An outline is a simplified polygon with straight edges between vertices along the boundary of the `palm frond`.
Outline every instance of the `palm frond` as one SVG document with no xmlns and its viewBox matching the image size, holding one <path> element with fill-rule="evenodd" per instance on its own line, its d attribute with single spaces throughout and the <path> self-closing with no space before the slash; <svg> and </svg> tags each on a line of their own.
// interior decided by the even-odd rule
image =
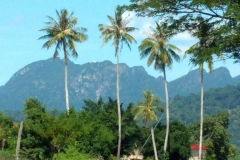
<svg viewBox="0 0 240 160">
<path fill-rule="evenodd" d="M 173 57 L 174 60 L 179 61 L 180 58 L 179 57 L 175 52 L 176 51 L 180 51 L 180 49 L 175 46 L 171 44 L 168 44 L 166 43 L 168 39 L 167 35 L 163 32 L 165 31 L 163 27 L 161 26 L 156 22 L 156 28 L 150 27 L 151 33 L 147 32 L 147 38 L 143 40 L 140 46 L 139 47 L 140 55 L 141 59 L 147 56 L 148 55 L 149 56 L 148 59 L 147 63 L 149 67 L 154 61 L 154 67 L 156 70 L 158 69 L 162 71 L 163 70 L 165 66 L 170 67 L 172 66 L 173 61 L 171 57 Z"/>
<path fill-rule="evenodd" d="M 55 49 L 55 51 L 53 57 L 54 59 L 59 56 L 57 55 L 59 54 L 58 51 L 60 48 L 61 43 L 59 42 L 57 42 Z"/>
<path fill-rule="evenodd" d="M 168 49 L 169 54 L 170 52 L 171 58 L 172 56 L 174 60 L 178 62 L 180 61 L 180 57 L 174 50 L 170 49 Z"/>
<path fill-rule="evenodd" d="M 124 42 L 131 51 L 131 46 L 129 45 L 133 42 L 137 42 L 136 41 L 129 33 L 137 29 L 133 27 L 127 27 L 128 21 L 130 19 L 126 18 L 122 19 L 122 14 L 124 13 L 124 9 L 123 8 L 118 6 L 115 11 L 115 15 L 114 19 L 112 16 L 107 15 L 108 20 L 111 22 L 111 25 L 109 25 L 99 24 L 98 27 L 101 34 L 100 38 L 103 38 L 102 45 L 100 46 L 102 46 L 110 40 L 113 40 L 112 45 L 116 48 L 114 49 L 119 48 L 119 45 L 123 46 L 123 44 Z M 115 55 L 116 57 L 116 53 L 115 51 Z"/>
<path fill-rule="evenodd" d="M 181 52 L 181 49 L 180 49 L 174 45 L 170 44 L 166 44 L 166 48 L 170 49 L 176 52 Z"/>
<path fill-rule="evenodd" d="M 44 39 L 48 39 L 51 38 L 51 35 L 45 35 L 40 37 L 39 36 L 38 40 Z"/>
<path fill-rule="evenodd" d="M 122 19 L 122 24 L 120 25 L 124 27 L 127 26 L 127 24 L 129 24 L 132 19 L 132 17 L 130 17 L 130 14 L 128 15 Z"/>
<path fill-rule="evenodd" d="M 154 59 L 156 62 L 156 55 L 157 53 L 152 52 L 152 47 L 151 49 L 151 53 L 147 61 L 147 65 L 149 66 L 153 63 Z"/>
<path fill-rule="evenodd" d="M 114 18 L 108 15 L 107 16 L 107 17 L 111 23 L 113 27 L 115 24 L 116 26 L 116 22 Z"/>
<path fill-rule="evenodd" d="M 56 10 L 57 17 L 57 21 L 53 18 L 49 16 L 47 16 L 49 22 L 45 22 L 48 26 L 40 30 L 48 34 L 45 35 L 40 37 L 39 39 L 47 39 L 47 41 L 43 44 L 43 48 L 45 48 L 49 49 L 52 45 L 56 44 L 55 51 L 53 57 L 57 57 L 59 53 L 58 54 L 58 49 L 59 51 L 61 47 L 64 47 L 64 56 L 65 60 L 68 60 L 69 52 L 67 51 L 70 51 L 73 57 L 77 57 L 77 53 L 76 49 L 75 42 L 82 42 L 86 40 L 87 40 L 87 35 L 84 33 L 87 31 L 86 28 L 81 27 L 73 28 L 77 23 L 77 18 L 73 17 L 74 11 L 70 14 L 67 13 L 69 12 L 66 9 L 60 10 L 60 12 Z"/>
<path fill-rule="evenodd" d="M 158 99 L 150 90 L 147 90 L 143 92 L 144 99 L 139 103 L 144 105 L 138 105 L 132 108 L 131 111 L 133 113 L 135 113 L 135 119 L 138 118 L 142 117 L 143 121 L 144 125 L 145 124 L 154 120 L 158 120 L 158 116 L 156 115 L 157 111 L 161 110 L 156 106 L 152 106 L 153 104 L 154 103 L 159 101 L 159 97 Z"/>
<path fill-rule="evenodd" d="M 44 23 L 51 26 L 55 26 L 60 27 L 57 21 L 53 18 L 49 16 L 45 16 L 50 20 L 50 22 L 46 22 Z"/>
</svg>

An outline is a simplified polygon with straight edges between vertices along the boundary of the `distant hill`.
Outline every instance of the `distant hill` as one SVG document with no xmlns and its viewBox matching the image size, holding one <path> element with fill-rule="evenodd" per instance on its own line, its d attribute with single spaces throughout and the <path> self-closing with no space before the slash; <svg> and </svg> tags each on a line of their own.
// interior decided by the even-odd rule
<svg viewBox="0 0 240 160">
<path fill-rule="evenodd" d="M 5 85 L 0 87 L 0 110 L 23 110 L 23 102 L 29 97 L 37 98 L 50 109 L 56 108 L 60 110 L 65 109 L 64 78 L 64 61 L 58 58 L 55 60 L 51 59 L 38 61 L 30 64 L 17 71 Z M 104 100 L 108 97 L 115 98 L 115 92 L 116 88 L 115 85 L 116 81 L 115 64 L 109 61 L 98 62 L 92 63 L 88 63 L 81 65 L 69 61 L 68 66 L 69 75 L 68 78 L 70 105 L 78 109 L 82 107 L 84 99 L 89 99 L 96 100 L 100 95 Z M 120 99 L 122 103 L 126 104 L 131 102 L 135 103 L 141 99 L 142 99 L 142 90 L 150 89 L 164 101 L 164 94 L 163 77 L 161 76 L 157 78 L 150 76 L 142 66 L 138 66 L 130 67 L 123 63 L 120 63 Z M 168 83 L 170 96 L 174 95 L 177 89 L 181 86 L 177 93 L 181 95 L 188 95 L 191 93 L 197 93 L 200 91 L 199 82 L 200 78 L 199 71 L 198 69 L 192 71 L 188 74 Z M 223 87 L 227 85 L 235 85 L 240 83 L 240 76 L 232 78 L 227 68 L 221 67 L 216 69 L 211 73 L 204 72 L 204 78 L 205 90 L 212 88 L 216 88 Z"/>
<path fill-rule="evenodd" d="M 234 86 L 229 85 L 221 88 L 210 89 L 204 93 L 204 117 L 216 114 L 218 114 L 223 111 L 228 111 L 229 115 L 228 128 L 229 131 L 232 136 L 230 140 L 234 144 L 238 147 L 238 152 L 240 155 L 240 136 L 239 132 L 240 128 L 240 84 Z M 174 120 L 180 120 L 186 124 L 190 124 L 196 122 L 200 120 L 200 92 L 195 94 L 191 94 L 187 96 L 175 96 L 174 99 L 170 105 L 170 117 L 171 121 Z M 163 117 L 162 121 L 166 120 Z"/>
<path fill-rule="evenodd" d="M 224 67 L 219 67 L 221 68 L 218 68 L 209 73 L 204 70 L 203 76 L 204 78 L 204 90 L 207 90 L 213 88 L 218 88 L 223 87 L 227 85 L 232 85 L 234 86 L 240 83 L 240 76 L 239 76 L 232 78 L 228 69 Z M 196 93 L 200 92 L 200 73 L 198 69 L 197 69 L 190 72 L 186 75 L 179 78 L 173 81 L 169 82 L 169 87 L 170 93 L 173 93 L 177 86 L 181 85 L 181 87 L 179 91 L 178 90 L 178 94 L 183 95 L 188 95 L 191 93 Z"/>
</svg>

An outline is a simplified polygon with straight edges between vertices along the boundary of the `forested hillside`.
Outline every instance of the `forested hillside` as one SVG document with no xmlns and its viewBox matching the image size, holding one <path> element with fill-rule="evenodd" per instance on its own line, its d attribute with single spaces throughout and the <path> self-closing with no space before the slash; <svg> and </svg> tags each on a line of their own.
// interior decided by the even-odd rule
<svg viewBox="0 0 240 160">
<path fill-rule="evenodd" d="M 222 111 L 226 111 L 228 112 L 230 116 L 229 121 L 229 130 L 232 135 L 231 141 L 238 146 L 240 146 L 240 133 L 239 135 L 240 125 L 240 84 L 236 85 L 238 86 L 227 86 L 223 88 L 211 89 L 205 92 L 204 101 L 204 117 L 222 112 Z M 191 95 L 185 97 L 183 96 L 177 96 L 175 97 L 170 105 L 170 118 L 173 120 L 181 120 L 183 123 L 188 124 L 198 121 L 199 121 L 200 117 L 200 94 L 189 94 Z"/>
<path fill-rule="evenodd" d="M 37 99 L 29 99 L 25 102 L 24 109 L 25 118 L 23 125 L 22 136 L 19 159 L 58 159 L 62 160 L 67 159 L 87 159 L 92 160 L 98 158 L 114 160 L 117 148 L 116 144 L 117 140 L 117 105 L 116 100 L 109 99 L 108 101 L 103 101 L 100 97 L 99 101 L 85 100 L 83 110 L 79 111 L 71 109 L 69 113 L 53 110 L 48 112 L 46 106 L 42 105 Z M 138 151 L 146 158 L 153 159 L 152 141 L 148 138 L 150 134 L 150 122 L 146 125 L 141 124 L 142 119 L 134 120 L 133 108 L 136 105 L 129 104 L 126 110 L 122 110 L 122 155 L 128 156 Z M 225 159 L 236 156 L 236 149 L 229 140 L 229 135 L 227 130 L 229 114 L 226 112 L 222 112 L 213 116 L 209 116 L 204 120 L 204 124 L 206 132 L 204 133 L 205 137 L 204 145 L 209 146 L 209 152 L 207 156 L 211 158 L 215 157 Z M 190 144 L 198 141 L 199 129 L 199 122 L 188 125 L 176 120 L 170 123 L 170 132 L 168 152 L 167 156 L 169 160 L 184 159 L 188 159 L 190 155 Z M 15 148 L 18 131 L 20 124 L 15 122 L 12 126 L 12 119 L 8 117 L 0 112 L 0 129 L 3 131 L 0 135 L 1 144 L 0 159 L 14 159 L 15 155 Z M 162 121 L 159 122 L 155 130 L 155 138 L 158 155 L 162 160 L 164 156 L 163 152 L 163 146 L 166 127 Z M 219 152 L 219 145 L 215 144 L 221 144 L 221 148 L 225 151 Z M 155 126 L 157 121 L 152 122 Z M 209 138 L 209 132 L 212 135 Z"/>
<path fill-rule="evenodd" d="M 15 73 L 5 85 L 0 87 L 0 110 L 23 110 L 23 104 L 27 98 L 31 97 L 40 99 L 38 100 L 47 105 L 49 109 L 65 110 L 64 87 L 64 61 L 59 58 L 55 60 L 51 58 L 49 59 L 35 62 L 26 66 Z M 101 96 L 105 101 L 110 97 L 114 99 L 116 97 L 115 92 L 116 77 L 115 70 L 116 65 L 109 61 L 102 61 L 104 62 L 87 63 L 80 65 L 70 62 L 68 63 L 69 75 L 68 79 L 69 83 L 69 96 L 70 106 L 74 106 L 79 109 L 81 108 L 85 99 L 97 100 Z M 150 89 L 159 97 L 164 101 L 164 92 L 163 79 L 162 75 L 157 78 L 150 76 L 142 66 L 129 67 L 126 63 L 119 63 L 120 73 L 120 92 L 121 102 L 126 107 L 129 102 L 137 103 L 141 98 L 141 93 L 143 90 Z M 177 94 L 186 96 L 192 93 L 200 93 L 200 74 L 198 69 L 191 71 L 186 75 L 168 83 L 169 89 L 169 96 L 173 96 L 177 91 Z M 209 89 L 223 87 L 227 85 L 235 85 L 240 82 L 240 77 L 231 77 L 231 76 L 227 68 L 221 67 L 212 71 L 212 73 L 204 72 L 205 88 L 205 92 Z"/>
<path fill-rule="evenodd" d="M 205 107 L 204 116 L 206 117 L 210 115 L 217 114 L 223 111 L 227 111 L 230 115 L 229 120 L 229 124 L 228 129 L 232 136 L 231 140 L 235 145 L 240 146 L 240 135 L 237 133 L 240 129 L 240 118 L 239 120 L 240 114 L 240 84 L 236 86 L 227 86 L 223 88 L 211 89 L 205 92 L 204 107 Z M 180 96 L 178 95 L 174 97 L 170 104 L 170 117 L 171 121 L 178 120 L 187 125 L 199 121 L 200 113 L 199 114 L 200 102 L 200 94 L 191 94 L 188 96 Z M 10 110 L 5 110 L 5 113 L 13 117 L 15 121 L 20 121 L 24 118 L 22 111 L 14 110 L 16 111 Z M 163 116 L 161 121 L 163 122 L 165 121 L 165 117 Z M 164 104 L 160 105 L 164 107 Z"/>
</svg>

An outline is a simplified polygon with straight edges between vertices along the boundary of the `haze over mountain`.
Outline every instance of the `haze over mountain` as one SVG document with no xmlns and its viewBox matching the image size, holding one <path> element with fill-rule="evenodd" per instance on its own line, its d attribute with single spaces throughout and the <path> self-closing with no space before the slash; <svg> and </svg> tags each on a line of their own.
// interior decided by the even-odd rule
<svg viewBox="0 0 240 160">
<path fill-rule="evenodd" d="M 55 108 L 61 110 L 65 109 L 64 77 L 64 61 L 58 58 L 55 60 L 51 59 L 38 61 L 30 64 L 17 71 L 5 85 L 0 87 L 0 110 L 23 110 L 23 103 L 27 98 L 32 97 L 39 99 L 42 103 L 46 104 L 48 108 L 52 109 Z M 69 60 L 68 67 L 68 83 L 69 89 L 70 105 L 78 109 L 82 107 L 84 99 L 88 99 L 97 100 L 100 96 L 104 99 L 110 97 L 115 100 L 116 81 L 115 64 L 109 61 L 87 63 L 82 65 L 75 64 Z M 163 79 L 162 75 L 157 78 L 150 76 L 142 66 L 128 67 L 125 63 L 120 63 L 120 100 L 123 104 L 127 104 L 131 102 L 135 103 L 142 99 L 142 90 L 151 89 L 153 93 L 160 97 L 164 102 L 164 92 Z M 192 71 L 188 74 L 168 83 L 170 97 L 176 94 L 183 95 L 188 95 L 191 93 L 198 93 L 200 90 L 200 78 L 199 69 Z M 227 85 L 235 85 L 240 82 L 240 76 L 232 78 L 227 68 L 221 67 L 212 71 L 212 73 L 208 73 L 204 70 L 204 78 L 205 90 L 212 88 L 216 88 L 223 87 Z"/>
</svg>

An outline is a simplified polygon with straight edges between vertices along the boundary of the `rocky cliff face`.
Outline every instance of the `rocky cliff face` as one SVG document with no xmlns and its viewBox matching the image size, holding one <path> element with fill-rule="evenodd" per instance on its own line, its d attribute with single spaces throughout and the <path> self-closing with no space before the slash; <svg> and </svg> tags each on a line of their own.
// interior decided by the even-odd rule
<svg viewBox="0 0 240 160">
<path fill-rule="evenodd" d="M 37 98 L 49 108 L 56 108 L 60 110 L 65 109 L 64 75 L 64 61 L 58 58 L 55 60 L 51 59 L 35 62 L 26 66 L 18 71 L 12 77 L 5 85 L 0 87 L 0 110 L 11 109 L 17 109 L 22 110 L 24 102 L 27 98 L 32 97 Z M 115 99 L 116 85 L 115 87 L 116 79 L 115 65 L 109 61 L 90 63 L 79 65 L 69 61 L 68 64 L 68 80 L 70 103 L 73 106 L 78 109 L 82 107 L 84 99 L 88 99 L 97 100 L 100 96 L 106 99 L 109 97 Z M 155 94 L 164 100 L 164 94 L 163 77 L 156 78 L 149 75 L 142 66 L 129 67 L 123 63 L 120 66 L 120 99 L 122 103 L 127 104 L 131 102 L 135 103 L 142 99 L 142 90 L 151 89 Z M 190 93 L 195 93 L 200 91 L 199 83 L 200 79 L 200 75 L 198 70 L 193 70 L 189 74 L 179 78 L 174 81 L 169 82 L 169 93 L 171 97 L 178 90 L 178 94 L 183 95 L 187 95 Z M 205 90 L 212 88 L 222 87 L 229 84 L 234 85 L 240 82 L 240 77 L 232 78 L 226 68 L 219 68 L 210 73 L 204 72 L 204 76 Z"/>
<path fill-rule="evenodd" d="M 211 88 L 218 88 L 223 87 L 227 85 L 238 85 L 236 84 L 240 83 L 240 76 L 233 78 L 232 78 L 228 69 L 224 67 L 221 67 L 216 69 L 211 72 L 206 72 L 206 70 L 204 70 L 203 75 L 204 86 L 204 90 L 207 90 Z M 178 92 L 178 94 L 183 95 L 187 95 L 190 93 L 195 93 L 200 92 L 200 71 L 197 69 L 190 72 L 186 75 L 179 78 L 173 81 L 169 82 L 169 87 L 170 93 L 173 93 L 175 89 L 176 91 L 176 86 L 181 86 L 181 87 Z"/>
</svg>

